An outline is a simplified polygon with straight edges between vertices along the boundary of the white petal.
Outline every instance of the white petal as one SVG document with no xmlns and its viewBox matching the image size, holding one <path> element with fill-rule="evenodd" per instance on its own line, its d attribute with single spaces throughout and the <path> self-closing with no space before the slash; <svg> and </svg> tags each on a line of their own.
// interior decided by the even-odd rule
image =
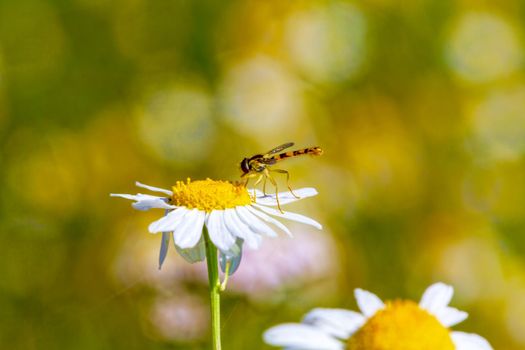
<svg viewBox="0 0 525 350">
<path fill-rule="evenodd" d="M 145 211 L 153 208 L 170 209 L 175 209 L 176 207 L 172 205 L 167 204 L 163 199 L 156 199 L 154 200 L 141 200 L 132 204 L 132 205 L 135 209 Z"/>
<path fill-rule="evenodd" d="M 315 308 L 303 317 L 303 323 L 313 325 L 334 336 L 343 339 L 347 339 L 361 327 L 366 321 L 365 317 L 359 313 L 348 310 L 341 309 L 337 309 Z"/>
<path fill-rule="evenodd" d="M 434 315 L 440 322 L 443 326 L 447 327 L 451 327 L 463 321 L 468 317 L 468 313 L 464 312 L 452 307 L 445 307 L 440 309 Z"/>
<path fill-rule="evenodd" d="M 136 186 L 141 187 L 147 189 L 151 191 L 164 193 L 170 196 L 174 195 L 172 191 L 160 188 L 147 185 L 141 183 L 137 181 L 136 183 L 135 181 Z"/>
<path fill-rule="evenodd" d="M 206 216 L 205 212 L 197 209 L 191 209 L 184 217 L 180 225 L 177 226 L 173 233 L 174 243 L 182 249 L 191 248 L 195 246 L 199 240 L 201 236 L 204 222 Z"/>
<path fill-rule="evenodd" d="M 240 264 L 242 257 L 242 251 L 243 239 L 237 239 L 236 243 L 231 250 L 225 253 L 221 251 L 219 260 L 222 272 L 226 273 L 226 266 L 228 262 L 230 262 L 230 266 L 228 271 L 228 275 L 233 275 L 237 270 Z"/>
<path fill-rule="evenodd" d="M 149 225 L 148 229 L 150 233 L 165 232 L 170 232 L 174 230 L 179 224 L 183 219 L 184 215 L 190 211 L 185 208 L 181 207 L 170 212 L 165 216 Z"/>
<path fill-rule="evenodd" d="M 238 216 L 237 212 L 233 209 L 225 209 L 223 217 L 224 217 L 224 222 L 228 230 L 235 236 L 240 238 L 244 240 L 248 246 L 252 249 L 258 249 L 262 240 L 261 236 L 250 229 L 248 225 L 244 224 Z"/>
<path fill-rule="evenodd" d="M 254 232 L 265 235 L 271 237 L 276 237 L 277 233 L 264 223 L 257 217 L 249 211 L 246 207 L 242 206 L 235 207 L 235 209 L 239 216 L 242 221 L 251 228 Z"/>
<path fill-rule="evenodd" d="M 225 256 L 227 259 L 232 258 L 242 254 L 242 249 L 244 241 L 242 239 L 238 238 L 237 237 L 235 244 L 227 251 L 221 251 L 221 253 L 220 254 Z"/>
<path fill-rule="evenodd" d="M 294 221 L 310 225 L 319 229 L 322 229 L 322 225 L 316 221 L 310 218 L 296 213 L 288 212 L 281 213 L 281 211 L 271 208 L 255 204 L 251 205 L 269 214 L 274 216 L 281 217 Z"/>
<path fill-rule="evenodd" d="M 255 215 L 267 222 L 273 224 L 282 230 L 286 233 L 291 237 L 292 235 L 291 231 L 283 224 L 277 220 L 260 211 L 256 210 L 254 207 L 250 206 L 246 206 L 247 209 Z"/>
<path fill-rule="evenodd" d="M 438 282 L 428 287 L 424 293 L 419 304 L 421 308 L 425 309 L 430 313 L 435 315 L 441 312 L 450 302 L 453 295 L 453 287 L 440 282 Z"/>
<path fill-rule="evenodd" d="M 476 334 L 471 333 L 459 332 L 456 331 L 451 333 L 451 337 L 454 344 L 456 350 L 491 350 L 493 349 L 487 340 L 480 336 Z"/>
<path fill-rule="evenodd" d="M 313 326 L 301 324 L 293 324 L 289 323 L 276 326 L 269 329 L 264 333 L 263 337 L 266 343 L 276 346 L 283 346 L 308 350 L 344 350 L 344 344 L 336 339 Z"/>
<path fill-rule="evenodd" d="M 243 243 L 243 239 L 234 236 L 232 232 L 227 228 L 225 221 L 225 211 L 221 209 L 220 216 L 221 214 L 220 227 L 221 232 L 226 232 L 231 236 L 234 241 L 234 242 L 227 251 L 223 250 L 221 252 L 227 254 L 225 255 L 231 256 L 238 255 Z"/>
<path fill-rule="evenodd" d="M 177 208 L 174 206 L 166 203 L 166 198 L 162 197 L 147 195 L 138 193 L 140 194 L 135 195 L 127 194 L 110 194 L 111 197 L 119 197 L 136 201 L 132 205 L 135 209 L 145 211 L 153 208 L 172 209 Z"/>
<path fill-rule="evenodd" d="M 163 232 L 162 235 L 160 252 L 159 253 L 159 270 L 160 270 L 167 255 L 169 245 L 170 237 L 170 232 Z"/>
<path fill-rule="evenodd" d="M 381 299 L 374 294 L 370 292 L 357 288 L 354 292 L 357 303 L 360 309 L 364 316 L 368 318 L 372 316 L 379 310 L 383 309 L 385 306 Z"/>
<path fill-rule="evenodd" d="M 201 237 L 197 245 L 192 248 L 182 249 L 179 247 L 175 245 L 176 250 L 177 250 L 182 257 L 187 261 L 191 263 L 199 262 L 204 260 L 206 256 L 204 237 L 201 234 Z"/>
<path fill-rule="evenodd" d="M 209 213 L 206 221 L 206 225 L 208 229 L 211 241 L 215 244 L 214 245 L 222 251 L 228 251 L 232 246 L 235 242 L 235 239 L 231 233 L 226 229 L 224 229 L 225 225 L 223 225 L 223 219 L 224 212 L 221 210 L 215 210 Z"/>
<path fill-rule="evenodd" d="M 293 191 L 300 198 L 296 198 L 290 191 L 282 192 L 278 192 L 279 204 L 284 205 L 290 203 L 309 197 L 314 196 L 318 194 L 317 190 L 313 188 L 302 188 Z M 277 202 L 276 193 L 264 195 L 261 191 L 255 189 L 256 197 L 256 203 L 258 204 L 272 206 L 278 206 Z M 249 189 L 250 193 L 253 193 L 253 189 Z"/>
</svg>

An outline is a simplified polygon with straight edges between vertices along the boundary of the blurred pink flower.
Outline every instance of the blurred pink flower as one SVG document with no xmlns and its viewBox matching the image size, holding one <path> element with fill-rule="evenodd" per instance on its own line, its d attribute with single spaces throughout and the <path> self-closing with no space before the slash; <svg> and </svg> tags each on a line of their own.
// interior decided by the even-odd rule
<svg viewBox="0 0 525 350">
<path fill-rule="evenodd" d="M 296 285 L 329 277 L 337 272 L 337 264 L 338 258 L 335 243 L 329 234 L 298 226 L 293 228 L 294 238 L 280 236 L 270 240 L 266 240 L 259 250 L 246 250 L 243 254 L 243 263 L 235 275 L 231 277 L 228 287 L 231 290 L 244 293 L 251 297 L 263 297 L 284 287 Z"/>
<path fill-rule="evenodd" d="M 194 341 L 203 338 L 208 334 L 209 322 L 208 305 L 198 298 L 189 295 L 177 293 L 177 295 L 169 298 L 160 298 L 155 301 L 150 310 L 149 318 L 154 330 L 160 337 L 166 340 L 187 341 Z"/>
</svg>

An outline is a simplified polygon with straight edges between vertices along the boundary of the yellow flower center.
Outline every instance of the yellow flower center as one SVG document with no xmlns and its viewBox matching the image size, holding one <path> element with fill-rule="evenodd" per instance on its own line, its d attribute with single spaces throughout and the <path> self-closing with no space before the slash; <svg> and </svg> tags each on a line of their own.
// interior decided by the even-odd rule
<svg viewBox="0 0 525 350">
<path fill-rule="evenodd" d="M 186 183 L 179 181 L 172 187 L 173 193 L 172 199 L 174 205 L 180 206 L 184 206 L 191 209 L 196 208 L 207 212 L 239 206 L 243 206 L 251 204 L 251 198 L 246 188 L 240 184 L 235 184 L 225 181 L 217 181 L 209 179 L 204 180 L 192 181 L 188 178 Z"/>
<path fill-rule="evenodd" d="M 419 307 L 419 305 L 412 301 L 405 301 L 397 300 L 392 302 L 387 302 L 385 308 L 379 311 L 368 320 L 348 341 L 348 350 L 455 350 L 455 348 L 450 337 L 449 330 L 442 325 L 437 318 Z"/>
</svg>

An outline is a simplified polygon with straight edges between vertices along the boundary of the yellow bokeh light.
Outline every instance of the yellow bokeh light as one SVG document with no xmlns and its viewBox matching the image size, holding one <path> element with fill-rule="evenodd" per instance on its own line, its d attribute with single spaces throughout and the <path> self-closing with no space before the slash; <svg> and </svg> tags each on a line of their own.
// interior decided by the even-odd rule
<svg viewBox="0 0 525 350">
<path fill-rule="evenodd" d="M 516 341 L 522 345 L 525 345 L 525 317 L 522 316 L 525 315 L 525 284 L 523 280 L 521 282 L 515 281 L 516 286 L 512 288 L 507 299 L 507 306 L 505 311 L 506 317 L 506 325 L 509 333 Z"/>
<path fill-rule="evenodd" d="M 67 130 L 56 131 L 43 137 L 33 130 L 21 129 L 11 135 L 7 145 L 8 152 L 17 156 L 10 159 L 7 175 L 7 185 L 19 199 L 41 214 L 48 214 L 64 216 L 79 210 L 100 209 L 100 205 L 92 206 L 93 203 L 100 203 L 100 193 L 110 192 L 110 184 L 116 179 L 129 178 L 136 179 L 136 172 L 143 167 L 143 163 L 138 164 L 135 153 L 125 132 L 126 126 L 120 118 L 125 111 L 116 110 L 103 113 L 82 132 Z M 27 140 L 35 140 L 28 147 Z M 117 130 L 120 134 L 116 137 Z"/>
<path fill-rule="evenodd" d="M 472 121 L 474 134 L 477 141 L 485 152 L 482 152 L 483 156 L 487 155 L 494 159 L 502 159 L 511 160 L 520 157 L 525 151 L 525 87 L 521 86 L 516 88 L 495 91 L 489 94 L 487 98 L 474 107 L 472 113 Z"/>
<path fill-rule="evenodd" d="M 356 73 L 361 66 L 364 58 L 366 23 L 364 16 L 356 6 L 346 2 L 333 2 L 321 6 L 293 13 L 286 23 L 285 40 L 288 53 L 291 60 L 307 78 L 320 82 L 335 82 L 348 79 Z"/>
<path fill-rule="evenodd" d="M 213 98 L 204 88 L 194 85 L 175 84 L 175 85 L 156 90 L 147 97 L 144 105 L 138 106 L 137 121 L 138 134 L 145 147 L 162 160 L 179 164 L 190 163 L 202 160 L 211 152 L 211 147 L 215 130 L 215 124 L 212 118 Z"/>
<path fill-rule="evenodd" d="M 10 187 L 19 198 L 24 200 L 40 212 L 63 213 L 69 213 L 74 209 L 81 199 L 81 189 L 85 183 L 84 166 L 82 158 L 78 156 L 80 144 L 77 137 L 72 134 L 57 135 L 44 147 L 13 162 L 8 175 L 8 183 Z"/>
<path fill-rule="evenodd" d="M 519 42 L 514 28 L 504 19 L 489 13 L 473 12 L 462 15 L 453 30 L 446 47 L 446 58 L 453 71 L 462 79 L 469 82 L 476 83 L 488 82 L 496 79 L 505 77 L 517 70 L 521 64 L 523 59 L 522 48 Z"/>
<path fill-rule="evenodd" d="M 480 228 L 477 233 L 477 237 L 468 237 L 451 243 L 443 249 L 441 256 L 441 260 L 437 262 L 437 272 L 439 276 L 451 282 L 458 291 L 458 298 L 472 303 L 478 300 L 488 298 L 497 298 L 501 296 L 503 292 L 502 286 L 506 284 L 502 259 L 495 247 L 497 243 L 494 238 L 494 233 L 490 232 L 488 228 L 484 229 Z"/>
<path fill-rule="evenodd" d="M 276 139 L 282 136 L 281 141 L 289 139 L 290 131 L 303 127 L 302 119 L 304 110 L 302 90 L 296 78 L 279 62 L 268 57 L 258 56 L 234 66 L 228 71 L 222 87 L 221 101 L 224 117 L 235 130 L 261 140 L 267 140 L 269 136 Z"/>
<path fill-rule="evenodd" d="M 415 204 L 420 196 L 421 184 L 419 180 L 421 172 L 418 152 L 415 143 L 407 129 L 400 120 L 396 107 L 388 99 L 381 97 L 364 98 L 360 103 L 355 103 L 348 122 L 345 127 L 338 130 L 345 143 L 345 149 L 343 153 L 349 164 L 350 172 L 357 185 L 360 202 L 378 211 L 410 207 Z"/>
</svg>

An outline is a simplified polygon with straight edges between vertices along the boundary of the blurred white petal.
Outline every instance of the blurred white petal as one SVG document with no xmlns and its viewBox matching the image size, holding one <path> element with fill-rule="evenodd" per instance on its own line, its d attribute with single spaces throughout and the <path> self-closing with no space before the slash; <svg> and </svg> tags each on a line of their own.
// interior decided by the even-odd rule
<svg viewBox="0 0 525 350">
<path fill-rule="evenodd" d="M 425 291 L 423 295 L 419 304 L 421 308 L 425 309 L 432 314 L 437 314 L 449 304 L 452 298 L 453 294 L 453 287 L 440 282 L 438 282 L 428 287 Z"/>
<path fill-rule="evenodd" d="M 461 332 L 456 331 L 451 333 L 451 337 L 454 344 L 456 350 L 491 350 L 493 349 L 487 340 L 477 334 Z"/>
<path fill-rule="evenodd" d="M 445 307 L 433 314 L 440 322 L 443 326 L 447 327 L 451 327 L 463 321 L 468 317 L 468 313 L 456 309 L 452 307 Z"/>
<path fill-rule="evenodd" d="M 370 292 L 357 288 L 354 292 L 357 303 L 360 309 L 364 316 L 368 318 L 374 315 L 378 311 L 384 308 L 385 306 L 381 299 L 374 294 Z"/>
<path fill-rule="evenodd" d="M 276 346 L 282 346 L 312 350 L 344 350 L 344 344 L 336 339 L 313 326 L 301 324 L 291 324 L 284 324 L 273 327 L 264 332 L 263 337 L 266 343 Z"/>
<path fill-rule="evenodd" d="M 315 308 L 303 317 L 303 323 L 309 324 L 315 326 L 332 335 L 342 339 L 347 339 L 354 333 L 367 321 L 363 315 L 353 311 L 341 309 L 337 309 Z"/>
</svg>

